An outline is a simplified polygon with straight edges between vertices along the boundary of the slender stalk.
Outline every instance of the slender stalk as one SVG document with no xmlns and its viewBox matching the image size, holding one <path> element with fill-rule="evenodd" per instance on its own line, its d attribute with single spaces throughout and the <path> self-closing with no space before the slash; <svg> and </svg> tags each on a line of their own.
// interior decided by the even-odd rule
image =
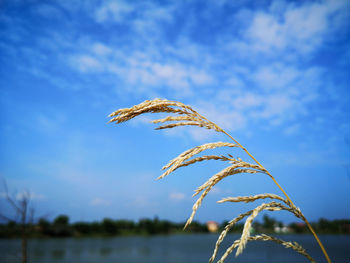
<svg viewBox="0 0 350 263">
<path fill-rule="evenodd" d="M 261 170 L 268 175 L 282 192 L 286 198 L 286 202 L 291 209 L 296 211 L 299 217 L 304 221 L 311 232 L 314 236 L 326 258 L 327 262 L 331 263 L 327 253 L 317 235 L 310 224 L 302 214 L 299 209 L 295 206 L 288 195 L 275 179 L 241 144 L 217 125 L 198 113 L 189 106 L 182 104 L 184 103 L 158 99 L 150 101 L 145 101 L 142 103 L 131 108 L 120 109 L 111 114 L 110 117 L 115 117 L 109 121 L 112 122 L 119 123 L 127 121 L 141 114 L 149 112 L 153 113 L 162 112 L 175 113 L 187 116 L 174 117 L 170 117 L 163 119 L 157 120 L 154 122 L 179 121 L 177 123 L 161 126 L 157 129 L 172 128 L 177 126 L 192 125 L 203 127 L 224 133 L 232 140 L 236 143 L 236 147 L 242 148 L 245 152 L 258 165 L 256 169 Z M 210 188 L 207 187 L 202 200 L 210 189 Z M 194 206 L 193 212 L 195 213 L 196 209 Z M 185 122 L 181 122 L 182 120 L 186 120 Z M 173 160 L 170 165 L 173 165 Z M 179 110 L 175 107 L 181 108 Z M 189 218 L 192 219 L 193 215 Z"/>
<path fill-rule="evenodd" d="M 247 149 L 243 147 L 240 143 L 227 133 L 223 130 L 221 129 L 224 134 L 225 134 L 231 139 L 248 154 L 258 165 L 262 167 L 274 182 L 283 193 L 292 206 L 295 206 L 291 199 L 290 198 L 284 190 L 278 183 L 275 179 L 254 157 L 249 153 Z M 318 237 L 314 230 L 306 218 L 304 216 L 304 221 L 308 227 L 311 232 L 314 236 L 320 247 L 328 263 L 331 263 L 331 261 L 322 243 Z"/>
</svg>

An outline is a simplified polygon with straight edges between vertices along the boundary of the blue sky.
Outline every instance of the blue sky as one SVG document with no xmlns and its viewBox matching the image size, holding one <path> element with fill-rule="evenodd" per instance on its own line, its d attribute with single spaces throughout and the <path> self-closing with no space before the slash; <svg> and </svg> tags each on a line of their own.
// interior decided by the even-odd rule
<svg viewBox="0 0 350 263">
<path fill-rule="evenodd" d="M 311 221 L 324 217 L 331 219 L 350 218 L 350 7 L 349 1 L 171 1 L 18 1 L 12 0 L 0 2 L 0 94 L 1 106 L 0 145 L 0 176 L 6 180 L 11 192 L 31 191 L 37 215 L 49 214 L 51 218 L 63 213 L 69 215 L 72 221 L 83 220 L 99 220 L 105 217 L 133 219 L 156 216 L 177 221 L 185 221 L 190 214 L 194 200 L 191 196 L 194 189 L 226 166 L 212 161 L 181 169 L 161 181 L 153 180 L 161 174 L 161 167 L 180 153 L 199 144 L 230 139 L 197 128 L 154 131 L 148 120 L 158 116 L 146 115 L 117 126 L 108 123 L 107 115 L 118 108 L 129 107 L 145 100 L 159 97 L 183 102 L 192 106 L 206 117 L 220 125 L 250 151 L 269 170 Z M 201 221 L 230 219 L 253 205 L 215 204 L 223 197 L 271 192 L 281 194 L 267 176 L 255 174 L 231 177 L 222 181 L 204 201 L 195 218 Z M 270 215 L 289 222 L 295 219 L 283 212 Z M 229 149 L 232 155 L 246 158 L 243 153 Z M 1 209 L 7 209 L 2 198 Z"/>
</svg>

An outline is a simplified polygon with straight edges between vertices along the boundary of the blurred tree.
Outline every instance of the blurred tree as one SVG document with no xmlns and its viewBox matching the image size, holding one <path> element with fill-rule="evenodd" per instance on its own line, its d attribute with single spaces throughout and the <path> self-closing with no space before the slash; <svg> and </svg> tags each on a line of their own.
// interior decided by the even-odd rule
<svg viewBox="0 0 350 263">
<path fill-rule="evenodd" d="M 149 219 L 140 219 L 138 225 L 139 230 L 142 232 L 146 232 L 148 234 L 156 234 L 155 228 L 154 225 L 153 220 Z"/>
<path fill-rule="evenodd" d="M 105 234 L 110 235 L 114 235 L 118 233 L 118 230 L 117 225 L 112 219 L 106 218 L 105 218 L 102 223 L 102 228 Z"/>
<path fill-rule="evenodd" d="M 53 224 L 55 225 L 64 226 L 68 226 L 69 222 L 69 217 L 65 215 L 61 215 L 57 216 L 54 220 Z"/>
<path fill-rule="evenodd" d="M 43 218 L 40 218 L 38 222 L 39 231 L 44 235 L 48 235 L 50 232 L 50 223 L 47 219 Z"/>
<path fill-rule="evenodd" d="M 28 234 L 33 225 L 34 215 L 34 208 L 30 205 L 31 195 L 29 191 L 26 191 L 22 193 L 17 193 L 14 197 L 10 196 L 6 182 L 4 180 L 3 185 L 5 191 L 4 193 L 4 197 L 6 201 L 15 212 L 15 218 L 11 218 L 3 213 L 0 213 L 0 217 L 14 227 L 16 225 L 15 222 L 19 222 L 18 223 L 20 227 L 21 237 L 21 262 L 24 263 L 28 262 L 27 256 L 27 252 Z"/>
<path fill-rule="evenodd" d="M 90 228 L 92 233 L 101 233 L 102 231 L 102 227 L 100 223 L 95 221 L 90 224 Z"/>
<path fill-rule="evenodd" d="M 130 232 L 135 230 L 135 226 L 136 227 L 134 222 L 132 221 L 126 220 L 120 219 L 122 220 L 116 220 L 115 223 L 117 227 L 118 231 L 118 232 L 122 232 L 122 231 L 126 232 Z"/>
<path fill-rule="evenodd" d="M 264 229 L 272 231 L 274 228 L 275 224 L 277 224 L 276 220 L 274 218 L 270 218 L 266 213 L 263 217 L 263 225 Z"/>
<path fill-rule="evenodd" d="M 207 225 L 205 224 L 201 224 L 201 223 L 197 221 L 193 221 L 188 227 L 186 230 L 190 232 L 209 232 L 208 229 Z"/>
<path fill-rule="evenodd" d="M 91 233 L 91 224 L 84 222 L 77 222 L 73 224 L 73 228 L 78 235 L 87 235 Z"/>
<path fill-rule="evenodd" d="M 67 237 L 72 235 L 72 230 L 69 224 L 69 217 L 66 215 L 58 215 L 54 220 L 52 225 L 52 229 L 53 235 L 60 237 Z"/>
</svg>

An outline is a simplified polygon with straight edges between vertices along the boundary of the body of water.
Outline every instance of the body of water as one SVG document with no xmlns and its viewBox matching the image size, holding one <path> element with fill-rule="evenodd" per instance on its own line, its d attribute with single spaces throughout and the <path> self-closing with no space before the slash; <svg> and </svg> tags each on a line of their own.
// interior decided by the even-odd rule
<svg viewBox="0 0 350 263">
<path fill-rule="evenodd" d="M 213 250 L 218 234 L 200 234 L 182 235 L 137 236 L 105 238 L 75 238 L 53 239 L 33 239 L 29 241 L 28 256 L 30 263 L 51 263 L 55 262 L 66 263 L 76 263 L 80 262 L 89 263 L 109 263 L 114 262 L 131 263 L 135 262 L 150 263 L 199 263 L 208 262 Z M 280 245 L 270 242 L 255 241 L 248 243 L 247 247 L 243 254 L 235 258 L 234 253 L 229 256 L 225 262 L 249 263 L 253 262 L 266 263 L 285 263 L 308 262 L 307 259 L 290 249 L 286 249 Z M 329 254 L 332 261 L 338 263 L 350 262 L 350 235 L 321 235 L 320 237 Z M 312 235 L 286 235 L 279 237 L 287 241 L 291 240 L 299 242 L 317 262 L 325 262 L 323 255 L 315 240 Z M 20 240 L 10 240 L 0 239 L 0 263 L 11 263 L 20 262 L 19 252 L 20 250 Z M 226 237 L 218 254 L 217 261 L 225 250 L 239 236 L 233 234 Z"/>
</svg>

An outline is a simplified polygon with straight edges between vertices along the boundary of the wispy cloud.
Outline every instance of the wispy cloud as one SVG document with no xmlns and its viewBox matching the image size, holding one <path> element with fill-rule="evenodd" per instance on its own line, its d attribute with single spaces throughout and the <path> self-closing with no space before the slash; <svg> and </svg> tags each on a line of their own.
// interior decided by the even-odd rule
<svg viewBox="0 0 350 263">
<path fill-rule="evenodd" d="M 174 201 L 180 201 L 185 199 L 186 197 L 187 196 L 183 193 L 177 192 L 173 192 L 169 194 L 169 198 Z"/>
<path fill-rule="evenodd" d="M 126 16 L 134 10 L 134 7 L 129 3 L 125 1 L 105 1 L 95 12 L 95 17 L 98 22 L 104 22 L 107 20 L 111 20 L 115 22 L 119 22 L 123 20 Z"/>
<path fill-rule="evenodd" d="M 129 167 L 136 167 L 133 159 L 129 162 L 132 148 L 142 144 L 150 151 L 157 151 L 156 144 L 143 138 L 131 145 L 127 139 L 132 135 L 122 129 L 111 129 L 105 124 L 107 113 L 119 107 L 127 107 L 157 97 L 178 100 L 188 104 L 232 134 L 247 138 L 258 138 L 260 144 L 270 140 L 277 145 L 290 142 L 293 146 L 285 156 L 293 162 L 293 167 L 307 159 L 291 152 L 304 143 L 317 150 L 321 141 L 327 151 L 313 157 L 320 166 L 327 157 L 346 162 L 347 151 L 341 139 L 350 132 L 348 124 L 350 99 L 348 89 L 350 5 L 348 0 L 294 1 L 272 0 L 262 3 L 248 3 L 244 1 L 209 1 L 204 4 L 200 1 L 72 1 L 54 0 L 49 2 L 24 4 L 20 1 L 6 1 L 0 17 L 3 32 L 0 37 L 0 61 L 4 69 L 0 78 L 4 128 L 0 129 L 3 146 L 0 171 L 10 178 L 31 170 L 33 177 L 48 175 L 64 185 L 65 192 L 76 193 L 76 185 L 81 185 L 85 190 L 80 201 L 107 209 L 112 200 L 123 199 L 123 210 L 128 212 L 131 205 L 137 213 L 158 213 L 163 205 L 163 200 L 187 200 L 185 194 L 175 191 L 161 191 L 155 185 L 146 183 L 158 173 L 152 171 L 141 180 L 139 175 L 129 174 L 139 182 L 131 189 L 126 188 L 128 177 L 124 176 Z M 204 141 L 218 135 L 199 128 L 165 131 L 170 136 L 180 136 L 184 145 L 194 140 Z M 161 150 L 165 152 L 184 147 L 176 137 L 170 139 L 169 147 Z M 140 124 L 150 120 L 147 116 L 133 120 L 134 129 L 140 132 Z M 138 161 L 150 164 L 150 156 L 155 157 L 153 153 L 144 157 Z M 104 199 L 101 188 L 115 194 Z M 100 185 L 100 192 L 94 192 L 95 200 L 88 194 Z M 276 163 L 283 159 L 277 152 L 274 156 Z M 299 152 L 313 152 L 308 148 Z M 39 188 L 32 188 L 50 196 Z"/>
<path fill-rule="evenodd" d="M 42 194 L 37 193 L 30 191 L 23 191 L 25 192 L 20 192 L 15 195 L 15 199 L 19 201 L 25 199 L 23 198 L 30 200 L 45 200 L 46 198 L 47 197 Z M 7 198 L 8 196 L 8 194 L 4 192 L 0 192 L 0 197 L 3 198 Z M 10 197 L 11 199 L 11 196 Z"/>
<path fill-rule="evenodd" d="M 92 199 L 90 203 L 91 206 L 110 206 L 111 204 L 111 202 L 107 200 L 100 198 L 94 198 L 96 199 Z"/>
<path fill-rule="evenodd" d="M 293 125 L 292 125 L 284 129 L 284 134 L 290 136 L 288 135 L 292 135 L 294 134 L 300 129 L 300 125 L 299 124 L 295 124 Z"/>
<path fill-rule="evenodd" d="M 21 192 L 16 195 L 16 199 L 18 200 L 22 200 L 24 198 L 28 198 L 32 200 L 42 200 L 47 198 L 42 194 L 37 193 L 33 192 Z"/>
<path fill-rule="evenodd" d="M 97 72 L 102 70 L 103 68 L 102 63 L 99 62 L 98 59 L 88 55 L 77 55 L 79 56 L 75 56 L 71 59 L 73 60 L 72 63 L 82 72 Z"/>
<path fill-rule="evenodd" d="M 329 32 L 336 29 L 339 25 L 339 21 L 347 18 L 346 12 L 342 12 L 344 8 L 348 7 L 347 1 L 332 1 L 312 2 L 305 2 L 301 4 L 291 3 L 284 1 L 275 1 L 270 5 L 270 9 L 265 11 L 258 11 L 253 15 L 251 24 L 243 34 L 246 40 L 245 45 L 237 45 L 254 51 L 272 53 L 277 51 L 279 52 L 289 50 L 293 53 L 304 54 L 312 52 L 326 41 Z"/>
</svg>

